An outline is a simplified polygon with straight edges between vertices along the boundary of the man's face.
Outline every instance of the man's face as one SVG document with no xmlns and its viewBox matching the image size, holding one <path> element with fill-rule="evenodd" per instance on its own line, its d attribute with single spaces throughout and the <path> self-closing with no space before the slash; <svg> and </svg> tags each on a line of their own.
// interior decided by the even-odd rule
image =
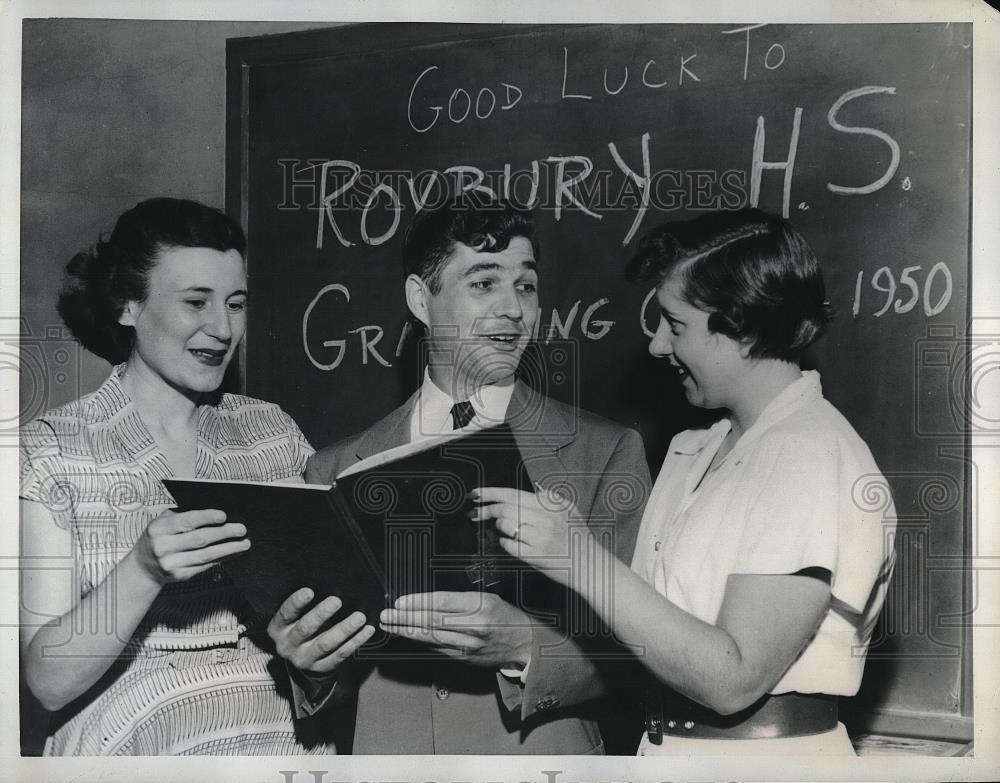
<svg viewBox="0 0 1000 783">
<path fill-rule="evenodd" d="M 536 262 L 530 241 L 524 237 L 514 237 L 505 250 L 498 252 L 480 252 L 459 243 L 441 272 L 439 293 L 432 293 L 421 279 L 413 275 L 407 280 L 407 299 L 411 310 L 428 328 L 430 344 L 429 367 L 432 379 L 437 385 L 456 399 L 464 399 L 482 385 L 511 382 L 522 354 L 533 333 L 539 313 Z"/>
</svg>

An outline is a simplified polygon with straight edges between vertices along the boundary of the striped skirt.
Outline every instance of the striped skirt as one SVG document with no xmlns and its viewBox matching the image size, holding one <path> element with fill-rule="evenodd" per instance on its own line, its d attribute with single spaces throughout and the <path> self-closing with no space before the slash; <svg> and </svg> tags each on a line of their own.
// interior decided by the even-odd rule
<svg viewBox="0 0 1000 783">
<path fill-rule="evenodd" d="M 244 635 L 236 644 L 196 650 L 141 650 L 134 657 L 122 658 L 92 690 L 57 717 L 70 713 L 46 741 L 45 755 L 63 756 L 82 755 L 291 755 L 336 753 L 337 714 L 296 722 L 284 664 Z"/>
</svg>

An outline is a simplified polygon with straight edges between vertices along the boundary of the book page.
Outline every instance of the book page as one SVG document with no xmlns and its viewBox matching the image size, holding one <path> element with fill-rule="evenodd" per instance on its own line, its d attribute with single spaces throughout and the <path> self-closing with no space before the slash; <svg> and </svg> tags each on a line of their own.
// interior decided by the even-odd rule
<svg viewBox="0 0 1000 783">
<path fill-rule="evenodd" d="M 484 430 L 471 428 L 430 436 L 418 441 L 405 444 L 372 455 L 350 466 L 339 474 L 338 478 L 347 476 L 394 462 L 409 456 L 464 437 Z"/>
</svg>

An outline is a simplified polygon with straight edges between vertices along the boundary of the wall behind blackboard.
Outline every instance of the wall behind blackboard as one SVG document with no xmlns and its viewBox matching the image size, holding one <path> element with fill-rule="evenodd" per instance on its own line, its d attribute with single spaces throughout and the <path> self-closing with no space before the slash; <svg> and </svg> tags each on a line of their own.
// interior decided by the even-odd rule
<svg viewBox="0 0 1000 783">
<path fill-rule="evenodd" d="M 858 703 L 872 727 L 961 738 L 971 734 L 967 632 L 962 628 L 968 583 L 959 561 L 965 549 L 967 466 L 964 427 L 951 402 L 966 389 L 960 345 L 967 319 L 969 252 L 971 27 L 967 25 L 734 25 L 549 26 L 367 25 L 228 42 L 227 203 L 248 229 L 251 315 L 243 367 L 247 392 L 283 404 L 318 447 L 362 429 L 402 402 L 419 383 L 419 351 L 401 343 L 405 318 L 399 243 L 417 204 L 440 193 L 440 177 L 534 202 L 542 250 L 540 343 L 526 372 L 547 393 L 640 428 L 655 470 L 671 435 L 698 417 L 647 356 L 644 329 L 656 325 L 644 291 L 627 286 L 620 271 L 637 237 L 660 221 L 752 204 L 786 214 L 813 245 L 826 270 L 830 301 L 840 317 L 807 360 L 822 372 L 826 394 L 858 428 L 890 480 L 900 519 L 897 575 Z M 878 486 L 858 485 L 858 503 L 885 503 Z"/>
</svg>

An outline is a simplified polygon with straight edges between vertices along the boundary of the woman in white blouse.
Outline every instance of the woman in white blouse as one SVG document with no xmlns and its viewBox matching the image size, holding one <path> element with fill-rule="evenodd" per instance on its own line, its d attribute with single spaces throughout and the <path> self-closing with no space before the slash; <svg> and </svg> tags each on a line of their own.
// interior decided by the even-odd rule
<svg viewBox="0 0 1000 783">
<path fill-rule="evenodd" d="M 494 518 L 508 551 L 575 589 L 637 654 L 663 688 L 651 688 L 640 754 L 853 754 L 851 743 L 837 716 L 837 695 L 852 696 L 859 687 L 868 643 L 882 603 L 893 560 L 894 511 L 890 501 L 877 511 L 860 501 L 875 485 L 889 494 L 884 479 L 864 442 L 838 411 L 823 398 L 818 373 L 800 371 L 799 357 L 822 333 L 829 318 L 822 275 L 812 251 L 786 220 L 753 209 L 707 214 L 689 222 L 664 224 L 645 237 L 628 268 L 630 280 L 655 285 L 662 318 L 648 349 L 674 369 L 691 405 L 725 413 L 711 428 L 681 432 L 673 440 L 645 511 L 631 568 L 616 559 L 574 514 L 572 504 L 540 486 L 535 494 L 488 487 L 478 491 L 481 518 Z"/>
</svg>

